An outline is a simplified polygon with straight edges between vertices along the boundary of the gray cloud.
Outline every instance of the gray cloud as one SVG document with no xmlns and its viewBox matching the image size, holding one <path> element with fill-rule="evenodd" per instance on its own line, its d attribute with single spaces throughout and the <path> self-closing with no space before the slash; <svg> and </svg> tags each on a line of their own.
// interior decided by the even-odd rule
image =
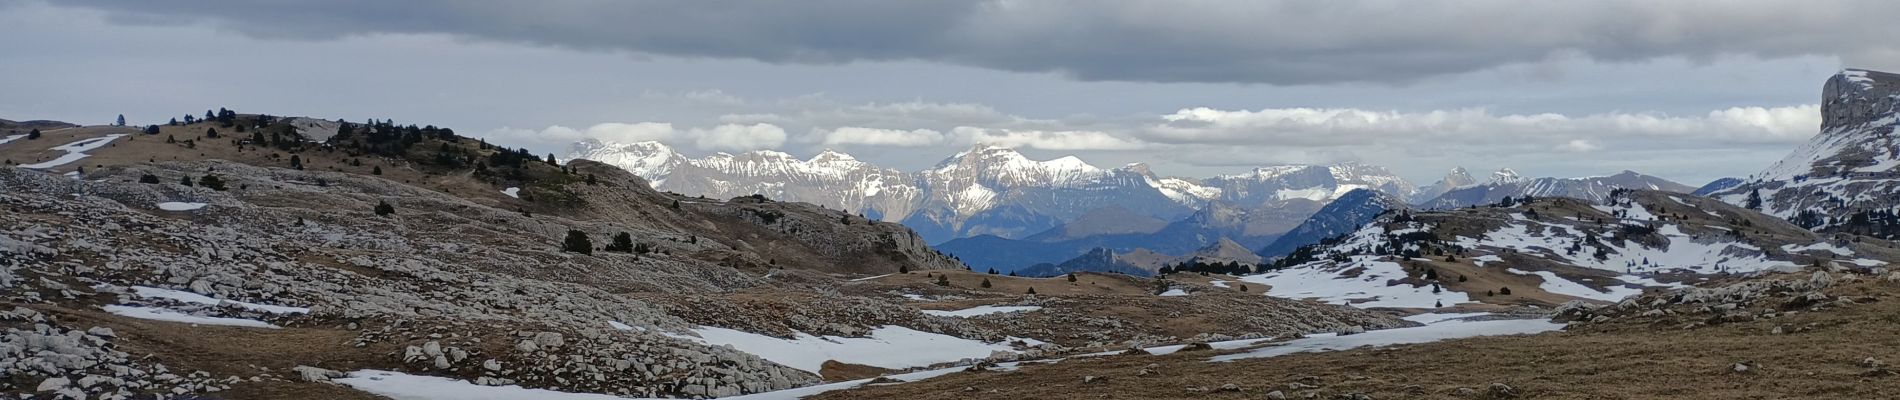
<svg viewBox="0 0 1900 400">
<path fill-rule="evenodd" d="M 1851 64 L 1876 67 L 1900 62 L 1900 49 L 1879 38 L 1900 37 L 1900 26 L 1885 20 L 1900 13 L 1900 2 L 1740 0 L 1541 2 L 1507 0 L 1317 1 L 916 1 L 851 0 L 779 1 L 536 1 L 405 0 L 152 2 L 139 0 L 79 0 L 59 3 L 98 9 L 123 22 L 200 21 L 256 37 L 318 39 L 389 33 L 446 34 L 469 39 L 670 56 L 755 60 L 773 63 L 828 64 L 873 61 L 916 60 L 1021 72 L 1053 72 L 1083 80 L 1297 84 L 1352 82 L 1398 83 L 1571 57 L 1620 62 L 1674 58 L 1836 56 Z"/>
</svg>

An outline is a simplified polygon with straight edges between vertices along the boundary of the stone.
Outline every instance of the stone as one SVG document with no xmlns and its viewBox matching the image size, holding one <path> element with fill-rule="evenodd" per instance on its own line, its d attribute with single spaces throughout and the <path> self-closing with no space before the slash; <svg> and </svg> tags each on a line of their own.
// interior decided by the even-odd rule
<svg viewBox="0 0 1900 400">
<path fill-rule="evenodd" d="M 1516 398 L 1518 394 L 1517 390 L 1513 387 L 1503 383 L 1493 383 L 1488 387 L 1488 391 L 1491 397 L 1499 399 L 1505 399 Z"/>
</svg>

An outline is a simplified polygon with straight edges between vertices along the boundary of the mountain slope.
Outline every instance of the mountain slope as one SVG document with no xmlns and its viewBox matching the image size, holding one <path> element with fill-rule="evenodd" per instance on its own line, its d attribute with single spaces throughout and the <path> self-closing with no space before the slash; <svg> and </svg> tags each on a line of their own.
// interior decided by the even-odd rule
<svg viewBox="0 0 1900 400">
<path fill-rule="evenodd" d="M 1848 69 L 1827 79 L 1822 92 L 1822 124 L 1817 135 L 1783 159 L 1738 185 L 1709 195 L 1729 203 L 1757 209 L 1765 213 L 1796 221 L 1799 225 L 1822 231 L 1852 232 L 1890 238 L 1895 236 L 1897 222 L 1891 216 L 1900 200 L 1891 195 L 1900 189 L 1900 145 L 1892 134 L 1900 122 L 1900 75 L 1868 70 Z"/>
<path fill-rule="evenodd" d="M 1495 173 L 1492 179 L 1483 184 L 1452 189 L 1427 202 L 1419 203 L 1419 207 L 1433 209 L 1446 209 L 1494 203 L 1506 197 L 1564 197 L 1602 203 L 1615 189 L 1657 190 L 1681 193 L 1693 192 L 1695 188 L 1656 177 L 1629 171 L 1607 176 L 1572 178 L 1545 178 L 1525 179 L 1508 169 Z"/>
<path fill-rule="evenodd" d="M 1812 264 L 1869 267 L 1885 265 L 1900 258 L 1889 242 L 1824 237 L 1775 218 L 1707 199 L 1669 192 L 1618 190 L 1602 206 L 1565 198 L 1539 198 L 1527 204 L 1384 215 L 1351 234 L 1296 250 L 1275 265 L 1279 270 L 1243 278 L 1247 281 L 1273 286 L 1270 293 L 1281 297 L 1310 297 L 1362 306 L 1424 308 L 1465 304 L 1534 304 L 1550 306 L 1573 300 L 1614 301 L 1647 288 L 1672 287 L 1720 275 L 1789 270 Z"/>
<path fill-rule="evenodd" d="M 1299 226 L 1277 238 L 1267 245 L 1258 249 L 1257 254 L 1268 259 L 1283 256 L 1300 247 L 1312 244 L 1357 230 L 1380 215 L 1390 210 L 1407 208 L 1403 201 L 1382 192 L 1361 189 L 1350 192 L 1322 208 L 1304 221 Z"/>
</svg>

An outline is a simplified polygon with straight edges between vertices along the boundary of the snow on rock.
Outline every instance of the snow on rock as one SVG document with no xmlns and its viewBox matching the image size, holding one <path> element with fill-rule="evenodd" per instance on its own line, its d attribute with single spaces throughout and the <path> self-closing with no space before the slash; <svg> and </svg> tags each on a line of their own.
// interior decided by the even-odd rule
<svg viewBox="0 0 1900 400">
<path fill-rule="evenodd" d="M 986 358 L 999 351 L 1014 352 L 1013 348 L 1006 343 L 991 343 L 934 333 L 919 331 L 899 326 L 881 326 L 871 331 L 868 337 L 813 336 L 802 332 L 794 332 L 794 339 L 785 339 L 719 327 L 702 326 L 692 331 L 698 337 L 668 334 L 678 338 L 716 346 L 725 345 L 779 364 L 817 374 L 826 360 L 891 369 L 903 369 L 919 367 L 971 358 Z"/>
<path fill-rule="evenodd" d="M 201 325 L 216 325 L 261 328 L 276 329 L 278 326 L 261 321 L 249 319 L 201 316 L 188 314 L 164 308 L 120 305 L 107 305 L 102 308 L 112 314 L 141 319 L 187 323 Z"/>
<path fill-rule="evenodd" d="M 501 193 L 510 197 L 515 198 L 519 198 L 519 187 L 510 187 L 501 191 Z"/>
<path fill-rule="evenodd" d="M 37 163 L 20 165 L 21 168 L 34 169 L 49 169 L 74 162 L 89 156 L 85 152 L 101 148 L 120 137 L 127 136 L 124 134 L 114 134 L 101 137 L 80 140 L 51 148 L 53 150 L 59 150 L 67 153 L 53 160 Z"/>
<path fill-rule="evenodd" d="M 141 286 L 132 286 L 135 295 L 145 298 L 175 300 L 180 302 L 215 306 L 230 305 L 261 312 L 281 314 L 309 314 L 310 308 L 272 305 L 218 299 L 191 292 L 169 289 Z"/>
<path fill-rule="evenodd" d="M 1362 308 L 1385 307 L 1416 308 L 1431 308 L 1441 303 L 1445 306 L 1473 302 L 1465 293 L 1447 290 L 1434 293 L 1431 285 L 1416 286 L 1395 281 L 1407 278 L 1408 274 L 1399 263 L 1378 260 L 1375 256 L 1353 256 L 1349 262 L 1329 265 L 1330 261 L 1314 262 L 1261 274 L 1242 277 L 1242 281 L 1270 286 L 1267 295 L 1297 299 L 1315 299 L 1334 304 L 1346 304 Z"/>
<path fill-rule="evenodd" d="M 207 203 L 187 202 L 163 202 L 155 204 L 159 209 L 167 211 L 184 211 L 197 210 L 206 207 Z"/>
<path fill-rule="evenodd" d="M 345 385 L 363 391 L 397 400 L 504 400 L 527 399 L 564 400 L 621 400 L 621 397 L 602 394 L 572 393 L 538 389 L 529 389 L 514 385 L 498 386 L 486 386 L 460 379 L 414 375 L 398 372 L 366 369 L 349 373 L 348 377 L 332 379 L 334 383 Z"/>
<path fill-rule="evenodd" d="M 1243 359 L 1272 357 L 1297 353 L 1342 350 L 1362 347 L 1420 343 L 1480 336 L 1531 334 L 1561 329 L 1566 325 L 1539 319 L 1522 320 L 1461 321 L 1457 320 L 1438 322 L 1417 327 L 1377 330 L 1342 336 L 1335 334 L 1317 334 L 1248 352 L 1214 357 L 1210 361 L 1223 362 Z"/>
<path fill-rule="evenodd" d="M 991 314 L 1004 313 L 1027 312 L 1036 311 L 1043 308 L 1039 306 L 996 306 L 987 305 L 959 310 L 923 310 L 924 313 L 929 315 L 951 317 L 971 317 Z"/>
<path fill-rule="evenodd" d="M 1186 296 L 1189 294 L 1185 290 L 1177 288 L 1173 289 L 1170 289 L 1159 294 L 1159 296 L 1175 297 L 1178 296 Z"/>
</svg>

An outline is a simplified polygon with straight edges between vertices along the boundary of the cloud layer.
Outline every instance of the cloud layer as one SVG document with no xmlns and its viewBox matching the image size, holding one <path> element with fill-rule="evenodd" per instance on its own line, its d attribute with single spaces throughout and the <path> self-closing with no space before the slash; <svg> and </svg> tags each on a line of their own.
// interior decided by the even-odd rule
<svg viewBox="0 0 1900 400">
<path fill-rule="evenodd" d="M 60 3 L 104 10 L 122 22 L 201 21 L 261 38 L 327 39 L 376 34 L 447 34 L 468 39 L 673 56 L 755 60 L 772 63 L 833 64 L 867 61 L 919 60 L 1010 71 L 1053 72 L 1084 80 L 1314 84 L 1346 82 L 1412 83 L 1424 78 L 1576 57 L 1615 62 L 1666 58 L 1837 56 L 1854 65 L 1880 66 L 1900 63 L 1900 49 L 1884 38 L 1900 37 L 1900 24 L 1890 23 L 1890 15 L 1900 15 L 1900 2 L 1872 0 L 1812 1 L 1732 0 L 1543 2 L 1510 0 L 1226 1 L 1055 0 L 923 1 L 844 0 L 699 2 L 689 1 L 490 2 L 449 0 L 284 2 L 218 1 L 176 3 L 133 0 L 77 0 Z"/>
</svg>

